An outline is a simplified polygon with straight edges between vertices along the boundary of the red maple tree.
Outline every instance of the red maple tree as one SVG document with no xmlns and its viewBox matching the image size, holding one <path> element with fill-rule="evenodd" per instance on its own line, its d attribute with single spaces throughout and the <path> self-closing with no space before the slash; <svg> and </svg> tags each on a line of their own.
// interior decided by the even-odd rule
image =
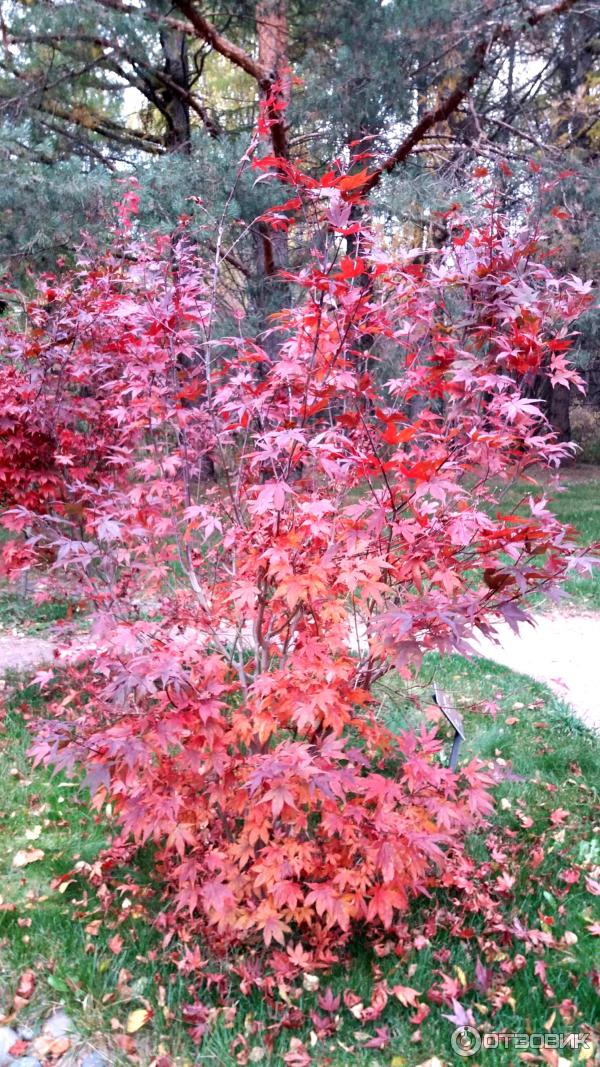
<svg viewBox="0 0 600 1067">
<path fill-rule="evenodd" d="M 522 394 L 532 375 L 579 386 L 567 356 L 571 325 L 590 302 L 587 284 L 551 273 L 535 233 L 510 231 L 489 196 L 472 222 L 453 209 L 447 217 L 453 240 L 442 251 L 394 251 L 384 237 L 352 217 L 367 173 L 308 179 L 287 161 L 267 159 L 258 164 L 294 186 L 294 196 L 262 220 L 286 229 L 309 217 L 322 237 L 308 264 L 289 279 L 298 299 L 272 322 L 280 340 L 275 360 L 252 335 L 223 336 L 220 284 L 215 265 L 201 260 L 184 224 L 172 237 L 139 234 L 134 224 L 136 193 L 126 194 L 108 252 L 97 253 L 60 278 L 42 278 L 23 325 L 4 327 L 0 387 L 3 433 L 0 455 L 1 520 L 13 535 L 2 548 L 6 572 L 27 570 L 93 606 L 93 645 L 46 681 L 50 709 L 34 744 L 35 758 L 62 767 L 83 766 L 98 810 L 109 802 L 118 827 L 115 843 L 154 841 L 162 883 L 172 887 L 173 914 L 221 945 L 257 938 L 284 945 L 298 936 L 324 959 L 358 921 L 390 928 L 413 895 L 427 891 L 460 865 L 465 833 L 490 812 L 489 780 L 476 761 L 448 770 L 434 729 L 395 734 L 378 713 L 377 681 L 391 669 L 411 678 L 425 650 L 464 651 L 476 626 L 489 633 L 498 620 L 525 620 L 528 594 L 557 584 L 571 567 L 586 565 L 572 533 L 554 517 L 535 474 L 568 454 L 546 426 L 539 404 Z M 530 483 L 516 512 L 501 503 L 508 485 L 524 476 Z M 391 379 L 381 372 L 381 354 L 395 367 Z"/>
</svg>

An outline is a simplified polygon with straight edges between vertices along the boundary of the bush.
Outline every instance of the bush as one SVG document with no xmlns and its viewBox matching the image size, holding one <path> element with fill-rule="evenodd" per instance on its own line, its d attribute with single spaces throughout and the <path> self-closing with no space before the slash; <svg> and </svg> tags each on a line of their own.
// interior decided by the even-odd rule
<svg viewBox="0 0 600 1067">
<path fill-rule="evenodd" d="M 581 451 L 577 454 L 578 461 L 582 463 L 595 464 L 600 464 L 600 411 L 583 404 L 572 405 L 570 416 L 573 438 Z"/>
<path fill-rule="evenodd" d="M 298 937 L 323 962 L 359 921 L 375 931 L 393 926 L 411 897 L 460 876 L 465 833 L 490 812 L 487 777 L 474 762 L 453 773 L 440 760 L 440 741 L 433 732 L 393 734 L 380 719 L 372 686 L 392 668 L 410 678 L 424 650 L 462 650 L 476 626 L 489 633 L 497 619 L 520 622 L 528 593 L 553 584 L 579 562 L 579 551 L 530 476 L 531 490 L 517 513 L 505 513 L 501 497 L 508 482 L 569 453 L 550 433 L 536 402 L 522 397 L 520 385 L 542 372 L 555 381 L 578 382 L 566 359 L 568 326 L 588 304 L 588 286 L 555 276 L 536 256 L 536 238 L 528 232 L 510 235 L 493 208 L 479 225 L 449 214 L 453 245 L 427 258 L 394 254 L 351 214 L 360 197 L 361 176 L 327 174 L 318 184 L 278 161 L 261 161 L 295 186 L 297 195 L 262 221 L 290 228 L 296 217 L 313 218 L 323 238 L 308 267 L 292 279 L 299 300 L 272 322 L 279 341 L 275 359 L 251 336 L 220 337 L 224 299 L 215 264 L 203 263 L 183 228 L 170 239 L 135 232 L 135 195 L 125 197 L 110 252 L 94 255 L 62 279 L 43 279 L 24 326 L 5 332 L 1 385 L 7 443 L 0 455 L 6 526 L 20 536 L 4 548 L 8 571 L 49 567 L 68 593 L 95 605 L 95 656 L 59 677 L 45 672 L 50 716 L 34 743 L 35 758 L 62 767 L 84 766 L 97 808 L 109 805 L 119 828 L 114 844 L 154 842 L 159 876 L 171 893 L 174 925 L 201 932 L 216 947 L 260 939 L 268 946 Z M 397 353 L 395 377 L 379 385 L 373 372 L 381 343 Z"/>
</svg>

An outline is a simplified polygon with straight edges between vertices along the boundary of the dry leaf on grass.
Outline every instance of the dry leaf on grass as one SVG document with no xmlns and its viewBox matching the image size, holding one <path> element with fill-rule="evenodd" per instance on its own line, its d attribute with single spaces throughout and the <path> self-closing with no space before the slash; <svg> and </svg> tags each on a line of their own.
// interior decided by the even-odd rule
<svg viewBox="0 0 600 1067">
<path fill-rule="evenodd" d="M 15 1012 L 17 1012 L 28 1003 L 35 989 L 37 980 L 34 972 L 30 970 L 26 970 L 20 976 L 13 1000 L 13 1007 Z"/>
<path fill-rule="evenodd" d="M 69 1049 L 71 1045 L 70 1039 L 64 1036 L 59 1037 L 46 1036 L 42 1035 L 33 1042 L 32 1048 L 35 1055 L 42 1059 L 46 1059 L 52 1062 L 59 1060 Z"/>
<path fill-rule="evenodd" d="M 136 1009 L 128 1015 L 126 1026 L 126 1030 L 127 1034 L 133 1034 L 142 1028 L 149 1021 L 152 1016 L 152 1011 L 148 1009 Z"/>
<path fill-rule="evenodd" d="M 45 855 L 44 851 L 38 848 L 17 851 L 13 857 L 12 862 L 12 866 L 16 868 L 20 868 L 43 859 Z"/>
</svg>

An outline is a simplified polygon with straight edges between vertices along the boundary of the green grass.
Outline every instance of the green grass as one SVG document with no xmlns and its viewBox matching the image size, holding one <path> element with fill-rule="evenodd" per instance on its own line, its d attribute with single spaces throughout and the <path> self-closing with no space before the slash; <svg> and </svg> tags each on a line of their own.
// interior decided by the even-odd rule
<svg viewBox="0 0 600 1067">
<path fill-rule="evenodd" d="M 161 1046 L 179 1063 L 236 1064 L 228 1045 L 250 1018 L 268 1027 L 270 1020 L 261 996 L 234 997 L 238 1011 L 232 1028 L 220 1012 L 199 1050 L 194 1050 L 180 1016 L 189 984 L 160 952 L 159 936 L 147 920 L 161 902 L 130 895 L 131 907 L 122 909 L 117 900 L 105 917 L 91 888 L 77 876 L 63 895 L 51 882 L 81 860 L 92 861 L 101 847 L 106 828 L 89 812 L 85 794 L 43 770 L 33 771 L 26 755 L 27 737 L 22 711 L 40 709 L 37 689 L 16 690 L 10 697 L 1 741 L 3 768 L 0 831 L 0 1010 L 8 1008 L 19 973 L 32 966 L 38 974 L 38 987 L 25 1016 L 40 1018 L 59 1002 L 73 1015 L 82 1033 L 100 1045 L 115 1023 L 124 1026 L 130 1010 L 151 1004 L 155 1017 L 136 1037 L 143 1063 L 149 1063 Z M 510 999 L 493 1019 L 493 1030 L 540 1030 L 560 1001 L 572 999 L 580 1012 L 572 1028 L 558 1022 L 553 1029 L 569 1031 L 597 1021 L 598 1004 L 591 977 L 595 945 L 586 928 L 596 899 L 577 884 L 566 896 L 557 872 L 575 863 L 600 862 L 597 771 L 600 744 L 541 686 L 488 663 L 468 663 L 460 657 L 428 658 L 422 672 L 427 683 L 432 674 L 457 697 L 466 717 L 467 739 L 461 760 L 475 753 L 485 760 L 505 761 L 512 774 L 496 787 L 497 809 L 492 828 L 500 841 L 514 850 L 515 887 L 507 897 L 506 914 L 539 929 L 539 910 L 554 919 L 557 934 L 569 929 L 578 941 L 567 949 L 543 953 L 555 999 L 547 1000 L 533 971 L 537 957 L 517 945 L 506 949 L 509 957 L 522 950 L 525 967 L 507 979 Z M 340 1033 L 316 1046 L 314 1063 L 383 1067 L 400 1055 L 410 1067 L 436 1055 L 446 1063 L 463 1062 L 448 1047 L 453 1025 L 442 1017 L 447 1008 L 432 1005 L 417 1045 L 410 1043 L 416 1027 L 408 1021 L 412 1011 L 393 1001 L 376 1024 L 363 1026 L 342 1007 Z M 349 967 L 338 967 L 320 984 L 338 991 L 349 988 L 368 1003 L 373 980 L 372 967 L 376 961 L 389 981 L 426 991 L 439 970 L 472 983 L 479 949 L 474 938 L 453 937 L 441 927 L 429 939 L 431 944 L 399 961 L 393 954 L 377 961 L 357 937 Z M 388 715 L 398 726 L 410 719 L 405 693 L 399 684 L 384 693 Z M 264 1064 L 281 1064 L 292 1035 L 310 1044 L 310 1025 L 297 1031 L 285 1031 Z M 363 1049 L 364 1035 L 385 1024 L 391 1029 L 391 1045 L 383 1051 Z M 16 871 L 10 864 L 17 849 L 42 848 L 44 858 Z M 416 931 L 423 928 L 432 907 L 423 900 L 414 905 L 407 920 Z M 544 834 L 545 858 L 532 879 L 527 857 Z M 473 709 L 477 703 L 499 695 L 500 710 L 495 720 Z M 469 848 L 480 863 L 490 856 L 484 833 L 472 838 Z M 474 1010 L 480 1025 L 487 1018 L 477 1006 L 484 999 L 468 988 L 460 1001 Z M 303 991 L 300 984 L 291 1002 L 305 1011 L 315 1006 L 316 994 Z M 559 806 L 570 812 L 565 828 L 550 825 L 550 813 Z M 514 1054 L 495 1051 L 494 1063 L 511 1064 Z M 116 954 L 108 945 L 117 932 L 124 944 Z M 478 934 L 483 921 L 476 915 L 467 922 Z M 249 1045 L 263 1048 L 263 1033 L 259 1031 Z M 518 812 L 532 818 L 532 826 L 524 830 Z M 454 914 L 460 915 L 461 901 L 446 901 Z M 147 876 L 143 866 L 135 875 L 143 884 Z M 102 919 L 97 934 L 89 924 Z M 209 1004 L 212 996 L 202 991 L 201 999 Z"/>
<path fill-rule="evenodd" d="M 579 533 L 582 544 L 587 545 L 600 542 L 600 478 L 597 474 L 593 477 L 587 476 L 585 470 L 576 468 L 571 471 L 566 471 L 563 476 L 565 491 L 555 497 L 551 508 L 561 521 L 571 523 Z M 566 582 L 565 591 L 572 604 L 581 610 L 600 610 L 600 567 L 596 567 L 590 576 L 574 576 Z"/>
<path fill-rule="evenodd" d="M 69 613 L 69 602 L 61 599 L 37 603 L 29 596 L 6 590 L 0 593 L 0 630 L 15 630 L 30 633 L 42 633 L 57 624 L 66 620 Z"/>
</svg>

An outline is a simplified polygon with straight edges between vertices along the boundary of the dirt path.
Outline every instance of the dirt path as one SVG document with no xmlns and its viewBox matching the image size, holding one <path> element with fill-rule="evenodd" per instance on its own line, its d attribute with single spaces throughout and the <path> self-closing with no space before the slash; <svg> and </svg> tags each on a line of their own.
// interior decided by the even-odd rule
<svg viewBox="0 0 600 1067">
<path fill-rule="evenodd" d="M 591 727 L 600 729 L 600 615 L 543 613 L 535 616 L 535 625 L 522 627 L 519 635 L 514 634 L 508 625 L 500 626 L 498 645 L 482 637 L 474 646 L 479 654 L 516 672 L 528 675 L 547 685 L 563 700 L 569 704 L 581 720 Z"/>
<path fill-rule="evenodd" d="M 515 635 L 507 624 L 499 629 L 499 644 L 481 637 L 475 646 L 477 653 L 518 673 L 526 674 L 547 685 L 562 699 L 569 703 L 578 716 L 589 726 L 600 729 L 600 615 L 584 614 L 544 614 L 536 616 L 534 626 L 524 626 L 519 635 Z M 0 636 L 0 676 L 9 669 L 24 672 L 52 662 L 55 648 L 51 635 L 47 638 L 15 636 Z"/>
</svg>

